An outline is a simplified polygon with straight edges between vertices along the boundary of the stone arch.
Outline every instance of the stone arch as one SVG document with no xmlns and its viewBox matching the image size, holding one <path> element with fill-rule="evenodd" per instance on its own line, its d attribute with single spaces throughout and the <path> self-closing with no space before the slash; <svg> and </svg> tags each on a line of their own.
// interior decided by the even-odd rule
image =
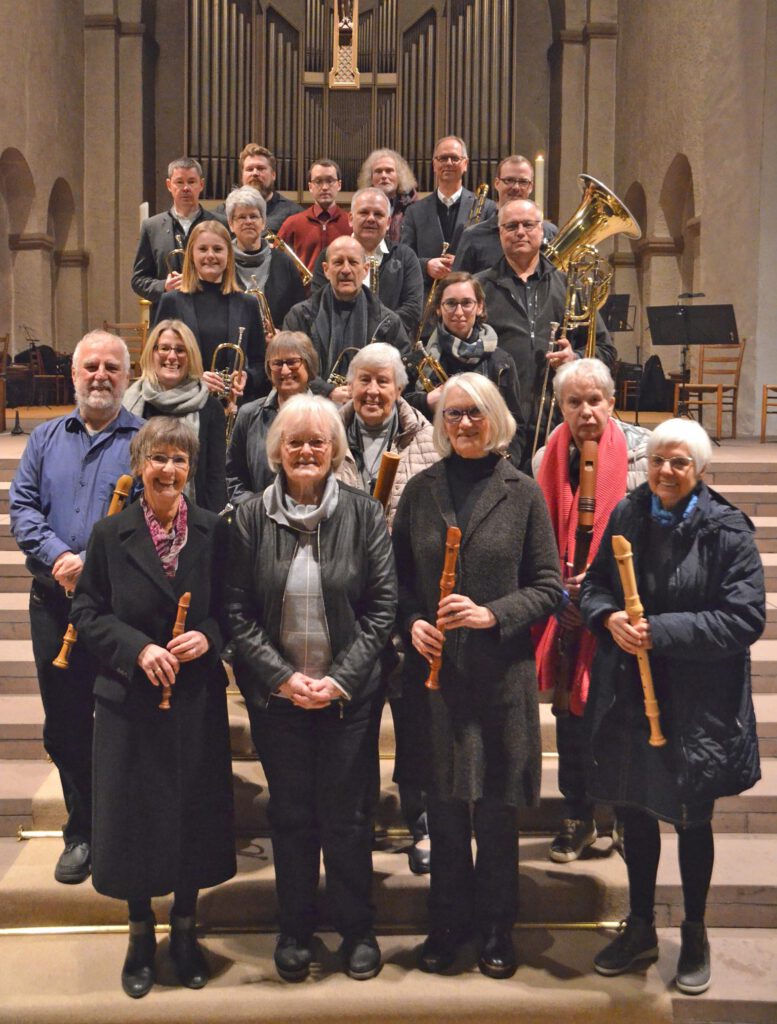
<svg viewBox="0 0 777 1024">
<path fill-rule="evenodd" d="M 0 156 L 0 192 L 3 196 L 7 206 L 10 234 L 21 234 L 26 226 L 35 197 L 35 187 L 33 177 L 26 160 L 19 150 L 8 147 Z"/>
<path fill-rule="evenodd" d="M 642 184 L 635 180 L 628 188 L 622 200 L 637 221 L 642 231 L 642 239 L 648 237 L 648 221 L 646 192 Z M 632 247 L 637 247 L 640 240 L 628 239 L 631 243 Z"/>
<path fill-rule="evenodd" d="M 67 338 L 70 327 L 68 320 L 68 305 L 72 306 L 75 295 L 67 295 L 68 289 L 64 286 L 63 275 L 68 274 L 68 269 L 63 266 L 62 258 L 68 249 L 73 248 L 72 239 L 76 227 L 75 214 L 75 202 L 72 190 L 68 182 L 62 178 L 57 178 L 50 191 L 47 215 L 47 233 L 53 241 L 53 249 L 51 261 L 51 331 L 52 345 L 56 348 L 61 347 L 62 341 Z"/>
<path fill-rule="evenodd" d="M 668 234 L 675 241 L 678 278 L 678 293 L 698 290 L 696 278 L 699 265 L 699 234 L 695 211 L 695 198 L 693 174 L 690 162 L 684 153 L 677 153 L 671 162 L 664 177 L 659 195 L 659 204 Z"/>
</svg>

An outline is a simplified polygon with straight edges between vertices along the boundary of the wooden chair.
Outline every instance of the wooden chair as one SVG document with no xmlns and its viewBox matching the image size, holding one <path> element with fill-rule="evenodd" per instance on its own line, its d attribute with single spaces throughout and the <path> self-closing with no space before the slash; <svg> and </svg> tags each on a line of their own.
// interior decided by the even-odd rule
<svg viewBox="0 0 777 1024">
<path fill-rule="evenodd" d="M 148 324 L 144 322 L 125 323 L 103 321 L 103 329 L 122 338 L 127 346 L 130 354 L 131 369 L 130 374 L 132 380 L 140 375 L 140 358 L 144 349 L 148 330 Z"/>
<path fill-rule="evenodd" d="M 32 377 L 32 405 L 60 405 L 66 402 L 66 381 L 60 372 L 50 373 L 46 371 L 42 355 L 38 349 L 33 347 L 30 352 L 30 366 Z"/>
<path fill-rule="evenodd" d="M 765 384 L 762 388 L 762 399 L 761 420 L 760 443 L 763 444 L 766 440 L 767 415 L 777 413 L 777 384 Z"/>
<path fill-rule="evenodd" d="M 731 437 L 736 439 L 736 424 L 738 392 L 741 369 L 746 343 L 745 338 L 738 344 L 700 346 L 699 355 L 698 380 L 675 384 L 673 413 L 677 417 L 679 404 L 684 403 L 689 411 L 696 411 L 701 423 L 704 407 L 714 406 L 716 411 L 716 427 L 715 438 L 720 439 L 722 432 L 722 419 L 724 411 L 731 414 Z"/>
</svg>

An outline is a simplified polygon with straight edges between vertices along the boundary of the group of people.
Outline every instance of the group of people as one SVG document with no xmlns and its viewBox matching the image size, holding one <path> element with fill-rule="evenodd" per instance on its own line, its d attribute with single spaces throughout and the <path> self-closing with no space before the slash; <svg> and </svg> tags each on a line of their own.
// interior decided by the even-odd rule
<svg viewBox="0 0 777 1024">
<path fill-rule="evenodd" d="M 311 969 L 314 933 L 323 920 L 339 930 L 344 971 L 363 981 L 382 967 L 372 897 L 373 820 L 379 795 L 378 740 L 384 701 L 389 699 L 396 736 L 395 779 L 410 836 L 409 868 L 430 875 L 429 933 L 418 953 L 419 969 L 435 974 L 453 967 L 461 944 L 475 937 L 482 973 L 507 979 L 517 968 L 512 932 L 519 906 L 517 851 L 520 809 L 540 802 L 540 700 L 564 695 L 556 722 L 564 819 L 548 853 L 557 864 L 575 860 L 596 840 L 595 804 L 612 804 L 622 829 L 631 909 L 620 933 L 594 960 L 598 973 L 616 975 L 658 955 L 653 907 L 662 820 L 677 828 L 685 910 L 676 985 L 687 994 L 705 991 L 712 971 L 703 917 L 714 857 L 711 819 L 716 797 L 743 791 L 760 777 L 747 652 L 764 627 L 764 578 L 750 522 L 702 481 L 712 452 L 704 429 L 689 420 L 670 420 L 649 433 L 614 419 L 613 349 L 602 326 L 595 358 L 584 358 L 573 337 L 548 354 L 548 323 L 561 320 L 565 278 L 542 256 L 541 243 L 554 229 L 531 200 L 531 163 L 516 155 L 501 162 L 495 184 L 500 201 L 476 227 L 463 228 L 475 197 L 462 188 L 467 147 L 451 135 L 435 147 L 438 192 L 416 202 L 411 172 L 399 155 L 383 149 L 367 159 L 349 217 L 336 208 L 340 170 L 322 158 L 309 171 L 314 207 L 296 211 L 274 189 L 274 157 L 253 144 L 241 154 L 242 185 L 225 201 L 228 228 L 198 205 L 203 180 L 194 160 L 170 165 L 171 210 L 145 222 L 133 281 L 157 306 L 137 380 L 130 384 L 129 355 L 122 339 L 98 330 L 85 335 L 72 354 L 76 410 L 33 431 L 11 487 L 11 528 L 33 575 L 29 614 L 45 718 L 44 742 L 60 774 L 68 815 L 54 877 L 67 884 L 92 878 L 97 891 L 128 903 L 129 944 L 121 981 L 128 995 L 141 998 L 154 984 L 156 944 L 151 898 L 173 892 L 169 952 L 181 983 L 196 989 L 209 981 L 209 964 L 195 936 L 198 892 L 235 874 L 230 751 L 222 654 L 227 644 L 267 782 L 280 934 L 273 959 L 283 980 L 302 981 Z M 549 361 L 561 421 L 532 461 L 526 434 L 536 414 L 537 376 Z M 227 397 L 240 406 L 226 444 L 222 374 L 209 368 L 217 345 L 239 335 L 247 358 Z M 643 616 L 630 619 L 612 545 L 614 533 L 630 541 Z M 649 651 L 665 746 L 651 745 L 636 655 Z M 429 379 L 408 382 L 410 344 L 431 297 Z M 382 505 L 372 498 L 386 452 L 399 456 L 396 475 Z M 127 509 L 106 517 L 116 480 L 127 473 L 135 480 Z M 69 621 L 79 630 L 67 669 L 52 666 Z M 317 901 L 321 854 L 326 872 L 326 911 Z M 586 556 L 579 565 L 582 513 L 589 514 Z M 165 246 L 185 250 L 180 272 L 166 259 Z M 310 267 L 313 295 L 306 297 L 298 257 Z M 264 240 L 267 226 L 295 252 Z M 254 298 L 261 290 L 278 329 Z"/>
</svg>

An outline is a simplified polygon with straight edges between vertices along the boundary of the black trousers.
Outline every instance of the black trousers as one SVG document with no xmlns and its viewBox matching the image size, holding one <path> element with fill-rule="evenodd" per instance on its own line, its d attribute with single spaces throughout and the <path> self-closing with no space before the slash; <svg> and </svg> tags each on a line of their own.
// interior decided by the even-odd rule
<svg viewBox="0 0 777 1024">
<path fill-rule="evenodd" d="M 571 714 L 556 718 L 556 735 L 558 758 L 558 783 L 565 802 L 564 817 L 588 821 L 594 818 L 594 807 L 592 801 L 586 795 L 586 754 L 587 730 L 583 718 Z"/>
<path fill-rule="evenodd" d="M 429 907 L 432 928 L 449 928 L 465 932 L 472 926 L 482 929 L 492 925 L 511 927 L 517 918 L 518 900 L 518 821 L 516 808 L 494 800 L 482 799 L 472 805 L 460 800 L 443 800 L 428 794 L 428 817 L 431 842 L 431 873 Z M 473 863 L 472 850 L 473 826 L 477 844 L 477 856 Z"/>
<path fill-rule="evenodd" d="M 374 699 L 342 713 L 339 701 L 322 710 L 301 710 L 285 699 L 272 698 L 266 711 L 251 710 L 252 736 L 268 780 L 270 799 L 268 813 L 273 844 L 281 932 L 306 940 L 316 928 L 319 918 L 316 901 L 322 851 L 324 860 L 329 920 L 343 936 L 356 938 L 373 929 L 375 911 L 372 902 L 372 837 L 378 767 L 378 733 L 383 700 L 382 690 Z"/>
<path fill-rule="evenodd" d="M 31 590 L 29 610 L 33 651 L 45 716 L 43 737 L 46 750 L 59 771 L 68 818 L 63 828 L 65 842 L 91 842 L 92 803 L 92 740 L 94 705 L 93 688 L 96 670 L 93 660 L 82 644 L 76 643 L 71 650 L 69 669 L 62 670 L 53 666 L 52 662 L 59 653 L 63 636 L 68 625 L 71 603 L 60 587 L 50 588 L 34 580 Z"/>
</svg>

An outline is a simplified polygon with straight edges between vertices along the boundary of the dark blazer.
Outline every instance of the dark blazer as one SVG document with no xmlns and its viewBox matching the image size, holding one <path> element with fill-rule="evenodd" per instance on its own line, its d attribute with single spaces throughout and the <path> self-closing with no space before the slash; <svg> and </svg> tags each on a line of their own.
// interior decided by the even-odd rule
<svg viewBox="0 0 777 1024">
<path fill-rule="evenodd" d="M 209 887 L 233 875 L 235 868 L 232 803 L 231 762 L 225 692 L 226 676 L 220 657 L 222 647 L 221 596 L 228 524 L 211 513 L 188 504 L 188 540 L 180 555 L 178 572 L 171 581 L 164 575 L 139 501 L 119 514 L 96 523 L 73 602 L 72 617 L 79 631 L 79 643 L 84 643 L 100 665 L 95 684 L 93 881 L 98 891 L 122 900 L 164 894 L 178 886 Z M 160 692 L 137 666 L 138 653 L 150 642 L 165 646 L 171 637 L 179 597 L 188 590 L 192 597 L 185 628 L 201 631 L 211 643 L 203 657 L 182 664 L 172 694 L 170 712 L 158 710 Z"/>
<path fill-rule="evenodd" d="M 242 292 L 235 292 L 222 297 L 228 304 L 228 329 L 226 338 L 218 339 L 203 336 L 197 318 L 193 295 L 176 290 L 164 294 L 155 311 L 153 321 L 154 326 L 164 319 L 181 319 L 193 332 L 201 350 L 204 369 L 210 370 L 214 351 L 221 341 L 236 343 L 240 327 L 244 326 L 246 330 L 242 345 L 246 359 L 245 368 L 248 374 L 248 381 L 245 394 L 246 400 L 257 397 L 269 390 L 264 368 L 265 340 L 258 304 L 254 298 Z"/>
<path fill-rule="evenodd" d="M 435 190 L 423 199 L 411 204 L 406 210 L 402 224 L 401 241 L 409 246 L 417 255 L 421 264 L 426 292 L 431 288 L 431 280 L 425 269 L 429 259 L 441 257 L 444 240 L 437 210 L 437 196 Z M 475 201 L 475 194 L 464 187 L 462 194 L 455 228 L 449 252 L 455 254 L 468 218 Z M 486 200 L 482 217 L 488 217 L 496 211 L 496 204 L 491 200 Z"/>
<path fill-rule="evenodd" d="M 134 292 L 156 304 L 165 293 L 164 284 L 168 271 L 165 260 L 168 254 L 179 246 L 176 240 L 176 234 L 183 235 L 183 246 L 185 250 L 188 235 L 169 210 L 143 221 L 137 250 L 132 272 L 131 283 Z M 192 228 L 201 221 L 217 220 L 226 227 L 226 218 L 201 208 L 200 213 L 192 224 Z"/>
</svg>

